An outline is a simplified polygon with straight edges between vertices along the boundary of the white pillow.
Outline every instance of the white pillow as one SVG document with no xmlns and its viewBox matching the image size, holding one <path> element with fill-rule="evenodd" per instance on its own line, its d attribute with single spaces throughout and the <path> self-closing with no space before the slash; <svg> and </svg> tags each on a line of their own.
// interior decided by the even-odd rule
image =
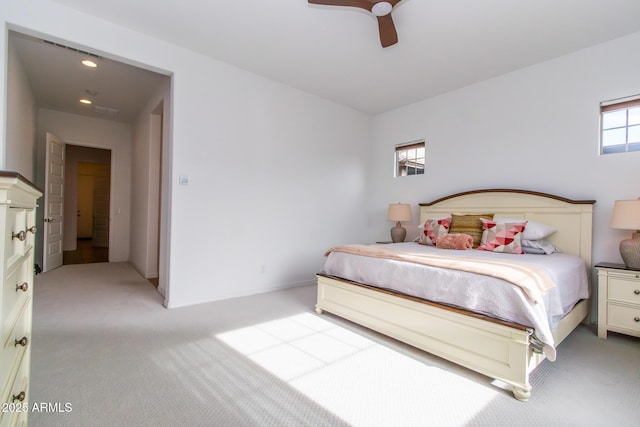
<svg viewBox="0 0 640 427">
<path fill-rule="evenodd" d="M 554 244 L 544 239 L 532 240 L 522 239 L 522 245 L 524 253 L 528 252 L 524 248 L 533 248 L 542 250 L 544 253 L 549 254 L 556 252 L 561 252 Z"/>
<path fill-rule="evenodd" d="M 548 225 L 539 222 L 533 221 L 528 221 L 524 231 L 521 237 L 526 240 L 537 240 L 544 239 L 557 231 L 557 229 Z M 521 218 L 519 219 L 507 218 L 494 218 L 495 223 L 517 222 L 521 222 L 525 220 Z"/>
<path fill-rule="evenodd" d="M 522 246 L 523 252 L 526 254 L 544 254 L 542 255 L 548 254 L 542 249 L 526 246 Z"/>
</svg>

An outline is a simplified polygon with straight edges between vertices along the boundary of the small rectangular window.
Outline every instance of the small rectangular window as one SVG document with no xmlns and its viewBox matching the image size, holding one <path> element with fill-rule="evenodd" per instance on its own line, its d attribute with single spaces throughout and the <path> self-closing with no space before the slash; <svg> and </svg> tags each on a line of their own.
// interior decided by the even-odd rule
<svg viewBox="0 0 640 427">
<path fill-rule="evenodd" d="M 640 151 L 640 96 L 639 96 L 601 103 L 601 124 L 600 149 L 602 154 L 618 153 L 625 152 Z"/>
<path fill-rule="evenodd" d="M 397 145 L 395 148 L 395 177 L 402 176 L 424 174 L 425 158 L 425 141 L 418 141 L 409 143 Z"/>
</svg>

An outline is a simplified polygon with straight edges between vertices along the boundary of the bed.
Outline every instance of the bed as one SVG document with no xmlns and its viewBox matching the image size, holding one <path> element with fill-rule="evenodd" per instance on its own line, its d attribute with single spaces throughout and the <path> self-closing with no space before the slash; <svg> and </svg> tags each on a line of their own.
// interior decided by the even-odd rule
<svg viewBox="0 0 640 427">
<path fill-rule="evenodd" d="M 326 311 L 508 384 L 512 386 L 513 396 L 523 402 L 531 397 L 530 375 L 537 366 L 551 354 L 537 335 L 541 335 L 528 319 L 518 322 L 488 313 L 479 313 L 470 308 L 410 295 L 406 292 L 365 283 L 368 279 L 353 280 L 346 274 L 341 275 L 329 274 L 325 270 L 317 275 L 318 291 L 316 312 L 320 314 Z M 420 222 L 453 214 L 465 215 L 492 212 L 496 218 L 514 218 L 548 225 L 558 231 L 545 238 L 564 254 L 584 262 L 582 267 L 588 271 L 591 265 L 593 200 L 578 201 L 543 193 L 508 189 L 491 189 L 465 192 L 444 197 L 432 202 L 420 204 Z M 588 322 L 590 300 L 588 291 L 569 306 L 549 327 L 550 336 L 545 340 L 552 350 L 582 322 Z M 454 252 L 479 253 L 483 251 L 471 250 Z M 528 256 L 509 254 L 519 260 Z M 590 275 L 586 272 L 585 278 L 588 289 Z M 381 245 L 387 250 L 397 245 Z M 544 257 L 547 255 L 527 255 L 531 257 Z"/>
</svg>

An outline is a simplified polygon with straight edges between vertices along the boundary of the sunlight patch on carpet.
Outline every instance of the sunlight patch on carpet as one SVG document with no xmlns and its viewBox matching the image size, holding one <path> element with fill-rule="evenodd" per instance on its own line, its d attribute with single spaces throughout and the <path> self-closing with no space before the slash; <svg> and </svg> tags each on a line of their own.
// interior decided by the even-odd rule
<svg viewBox="0 0 640 427">
<path fill-rule="evenodd" d="M 497 395 L 498 391 L 436 366 L 431 366 L 398 352 L 312 314 L 305 313 L 218 334 L 217 338 L 340 418 L 355 426 L 424 425 L 427 420 L 436 420 L 452 425 L 465 425 Z"/>
</svg>

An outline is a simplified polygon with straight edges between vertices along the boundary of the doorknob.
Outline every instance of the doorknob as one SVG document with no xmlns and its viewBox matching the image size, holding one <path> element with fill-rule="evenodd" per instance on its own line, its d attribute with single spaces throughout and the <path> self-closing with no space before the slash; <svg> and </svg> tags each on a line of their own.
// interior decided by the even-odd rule
<svg viewBox="0 0 640 427">
<path fill-rule="evenodd" d="M 52 218 L 45 218 L 44 217 L 43 222 L 48 223 L 50 223 L 54 221 L 54 219 Z"/>
</svg>

